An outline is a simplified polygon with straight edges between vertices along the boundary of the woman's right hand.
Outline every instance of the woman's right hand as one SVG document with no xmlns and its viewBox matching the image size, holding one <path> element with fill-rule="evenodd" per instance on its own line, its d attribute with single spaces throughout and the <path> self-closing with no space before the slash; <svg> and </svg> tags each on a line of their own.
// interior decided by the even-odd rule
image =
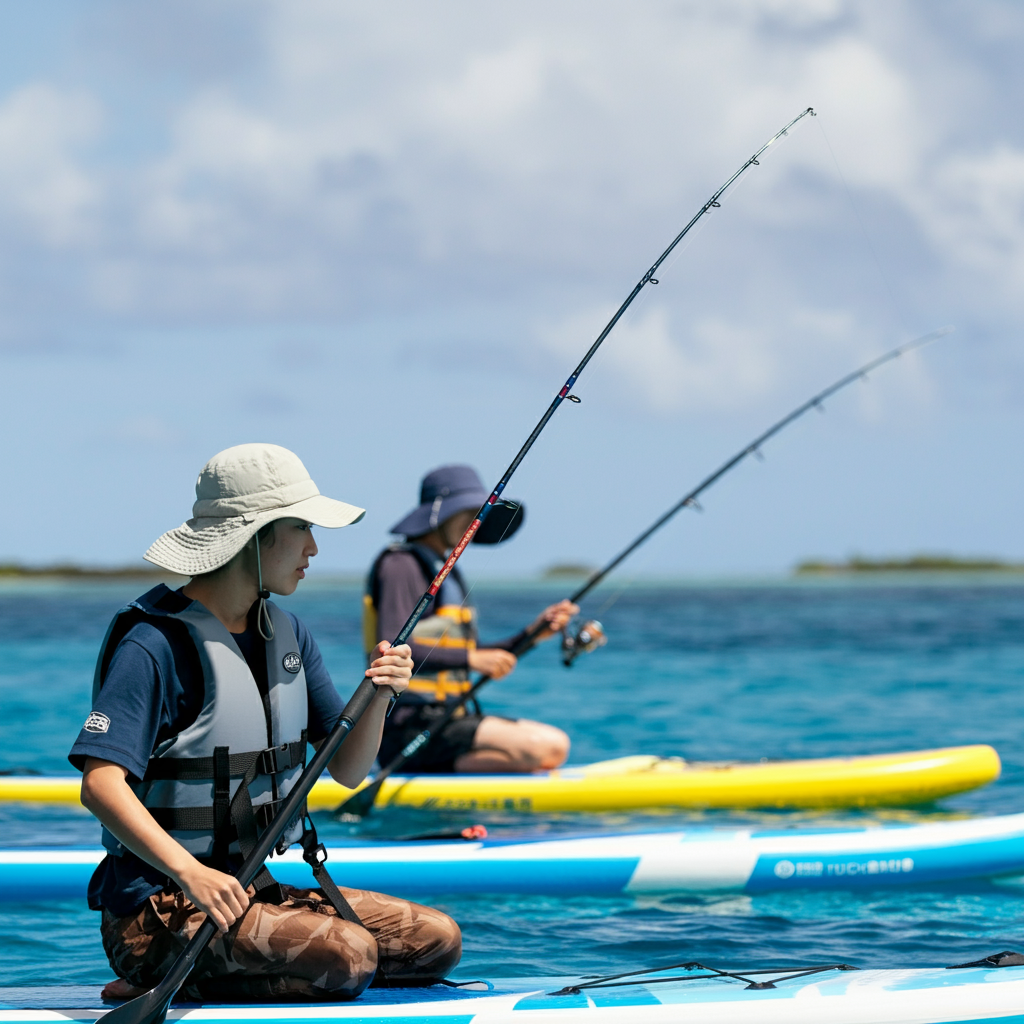
<svg viewBox="0 0 1024 1024">
<path fill-rule="evenodd" d="M 244 913 L 250 902 L 249 896 L 235 877 L 204 865 L 195 859 L 176 879 L 189 900 L 211 918 L 221 934 L 225 934 Z"/>
<path fill-rule="evenodd" d="M 495 680 L 500 679 L 512 672 L 517 663 L 517 657 L 510 652 L 500 649 L 479 649 L 468 652 L 468 666 L 473 670 L 484 674 Z"/>
</svg>

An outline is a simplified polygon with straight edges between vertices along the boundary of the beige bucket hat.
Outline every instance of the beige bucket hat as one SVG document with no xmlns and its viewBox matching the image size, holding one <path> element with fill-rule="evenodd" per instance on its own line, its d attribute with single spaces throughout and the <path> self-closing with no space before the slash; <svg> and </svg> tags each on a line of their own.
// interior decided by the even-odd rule
<svg viewBox="0 0 1024 1024">
<path fill-rule="evenodd" d="M 192 576 L 212 571 L 224 565 L 239 552 L 260 528 L 277 519 L 295 517 L 324 528 L 339 528 L 358 522 L 366 514 L 363 509 L 322 495 L 299 458 L 289 450 L 273 444 L 253 443 L 235 446 L 218 453 L 204 466 L 197 480 L 193 517 L 179 527 L 165 533 L 154 542 L 144 556 L 148 561 L 178 574 Z"/>
</svg>

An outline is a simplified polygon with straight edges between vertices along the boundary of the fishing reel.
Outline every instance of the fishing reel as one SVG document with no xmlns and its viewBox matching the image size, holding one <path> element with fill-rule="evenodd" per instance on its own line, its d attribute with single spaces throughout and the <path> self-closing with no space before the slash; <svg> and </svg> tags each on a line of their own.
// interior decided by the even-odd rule
<svg viewBox="0 0 1024 1024">
<path fill-rule="evenodd" d="M 606 644 L 608 640 L 601 623 L 596 620 L 587 620 L 581 624 L 575 632 L 571 632 L 571 624 L 563 629 L 561 650 L 563 663 L 566 667 L 571 667 L 574 661 L 580 654 L 589 653 Z"/>
</svg>

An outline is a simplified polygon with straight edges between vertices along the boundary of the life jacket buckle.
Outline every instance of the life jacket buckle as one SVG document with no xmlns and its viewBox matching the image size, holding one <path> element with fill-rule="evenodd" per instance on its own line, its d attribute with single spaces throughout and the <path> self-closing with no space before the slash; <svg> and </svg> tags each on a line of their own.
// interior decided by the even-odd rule
<svg viewBox="0 0 1024 1024">
<path fill-rule="evenodd" d="M 259 805 L 254 808 L 254 815 L 258 827 L 261 833 L 269 826 L 275 817 L 278 809 L 284 800 L 273 800 Z"/>
<path fill-rule="evenodd" d="M 322 865 L 327 861 L 328 857 L 327 850 L 323 843 L 318 842 L 316 846 L 304 849 L 304 859 L 308 863 Z"/>
<path fill-rule="evenodd" d="M 269 775 L 277 774 L 293 767 L 292 762 L 290 744 L 281 744 L 283 745 L 267 748 L 261 752 L 258 762 L 259 773 Z"/>
</svg>

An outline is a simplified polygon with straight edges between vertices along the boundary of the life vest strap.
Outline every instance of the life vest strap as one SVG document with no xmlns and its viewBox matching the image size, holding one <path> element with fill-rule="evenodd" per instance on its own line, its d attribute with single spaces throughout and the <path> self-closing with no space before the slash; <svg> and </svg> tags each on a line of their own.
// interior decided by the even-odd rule
<svg viewBox="0 0 1024 1024">
<path fill-rule="evenodd" d="M 307 814 L 304 824 L 304 830 L 301 842 L 303 849 L 303 858 L 310 867 L 318 886 L 337 913 L 344 919 L 364 927 L 362 920 L 334 882 L 326 868 L 327 850 L 319 840 L 313 823 Z"/>
<path fill-rule="evenodd" d="M 411 680 L 407 688 L 409 692 L 432 696 L 435 701 L 442 702 L 451 697 L 457 697 L 469 691 L 473 685 L 471 680 L 454 680 L 447 678 L 448 672 L 440 672 L 436 678 L 415 678 Z"/>
<path fill-rule="evenodd" d="M 300 740 L 261 750 L 229 754 L 227 768 L 230 778 L 244 777 L 254 766 L 258 775 L 274 775 L 305 764 L 307 741 L 307 735 L 304 729 Z M 148 763 L 144 781 L 164 780 L 187 781 L 206 781 L 216 778 L 216 757 L 179 758 L 173 757 L 152 757 Z"/>
<path fill-rule="evenodd" d="M 209 805 L 187 807 L 149 808 L 150 813 L 160 826 L 166 830 L 185 831 L 215 831 L 218 823 L 217 808 Z M 253 818 L 257 829 L 261 832 L 268 827 L 284 799 L 269 801 L 253 808 Z M 240 839 L 237 826 L 233 818 L 226 827 L 226 837 L 230 843 Z"/>
</svg>

